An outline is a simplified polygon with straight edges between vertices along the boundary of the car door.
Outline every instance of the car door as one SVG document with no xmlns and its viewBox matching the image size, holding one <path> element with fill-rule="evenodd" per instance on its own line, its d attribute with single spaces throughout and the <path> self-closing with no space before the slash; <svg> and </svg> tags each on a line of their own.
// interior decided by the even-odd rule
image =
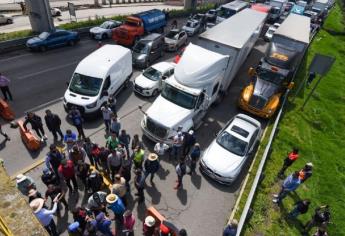
<svg viewBox="0 0 345 236">
<path fill-rule="evenodd" d="M 193 118 L 194 128 L 197 129 L 201 124 L 202 119 L 206 113 L 207 109 L 206 110 L 207 104 L 206 105 L 207 99 L 205 95 L 205 91 L 201 93 L 198 99 L 197 103 L 195 107 L 195 114 Z"/>
<path fill-rule="evenodd" d="M 49 47 L 54 47 L 58 45 L 59 44 L 58 33 L 58 32 L 56 33 L 52 33 L 47 37 L 46 42 L 46 46 Z"/>
<path fill-rule="evenodd" d="M 5 15 L 0 15 L 0 24 L 2 24 L 6 22 L 6 20 L 4 16 Z"/>
<path fill-rule="evenodd" d="M 152 58 L 151 62 L 157 59 L 158 59 L 159 55 L 159 51 L 158 44 L 157 42 L 153 42 L 151 48 L 150 53 L 150 57 Z"/>
</svg>

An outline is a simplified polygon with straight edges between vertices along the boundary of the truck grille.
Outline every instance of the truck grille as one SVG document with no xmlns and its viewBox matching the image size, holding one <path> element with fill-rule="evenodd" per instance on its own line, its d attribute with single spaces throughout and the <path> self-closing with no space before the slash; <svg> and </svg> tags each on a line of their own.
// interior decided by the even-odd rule
<svg viewBox="0 0 345 236">
<path fill-rule="evenodd" d="M 158 124 L 151 120 L 152 119 L 147 118 L 146 126 L 148 131 L 153 135 L 154 135 L 160 138 L 165 138 L 167 134 L 167 129 L 164 127 Z"/>
<path fill-rule="evenodd" d="M 255 95 L 253 95 L 250 100 L 249 105 L 252 106 L 252 107 L 260 110 L 264 108 L 266 104 L 267 100 L 267 99 L 261 96 Z"/>
</svg>

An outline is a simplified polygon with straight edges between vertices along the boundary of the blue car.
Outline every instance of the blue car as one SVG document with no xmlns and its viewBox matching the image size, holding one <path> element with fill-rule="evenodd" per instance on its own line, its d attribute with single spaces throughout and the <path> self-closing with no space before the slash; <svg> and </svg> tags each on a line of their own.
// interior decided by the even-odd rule
<svg viewBox="0 0 345 236">
<path fill-rule="evenodd" d="M 39 35 L 36 37 L 30 39 L 26 42 L 26 46 L 31 50 L 36 50 L 45 51 L 49 48 L 51 48 L 63 45 L 70 45 L 72 46 L 76 44 L 80 39 L 78 32 L 77 32 L 58 29 L 53 32 L 43 32 Z"/>
</svg>

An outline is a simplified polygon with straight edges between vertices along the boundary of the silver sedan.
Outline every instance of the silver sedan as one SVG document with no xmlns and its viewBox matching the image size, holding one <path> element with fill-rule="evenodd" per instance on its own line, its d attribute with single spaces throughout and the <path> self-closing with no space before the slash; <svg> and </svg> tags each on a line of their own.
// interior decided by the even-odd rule
<svg viewBox="0 0 345 236">
<path fill-rule="evenodd" d="M 168 51 L 176 51 L 182 46 L 186 45 L 187 43 L 187 37 L 188 39 L 187 33 L 183 30 L 176 29 L 172 29 L 165 37 L 164 39 L 165 43 L 165 49 Z"/>
</svg>

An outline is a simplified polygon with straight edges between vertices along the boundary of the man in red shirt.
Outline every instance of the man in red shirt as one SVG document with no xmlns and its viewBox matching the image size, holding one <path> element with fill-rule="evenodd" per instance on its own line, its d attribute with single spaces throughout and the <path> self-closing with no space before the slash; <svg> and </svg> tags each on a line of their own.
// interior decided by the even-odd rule
<svg viewBox="0 0 345 236">
<path fill-rule="evenodd" d="M 293 152 L 288 153 L 288 155 L 284 160 L 284 162 L 282 167 L 278 174 L 279 177 L 284 177 L 284 173 L 286 169 L 290 166 L 297 160 L 299 156 L 298 151 L 299 153 L 299 149 L 295 147 L 294 147 L 292 151 Z"/>
<path fill-rule="evenodd" d="M 74 190 L 72 191 L 76 192 L 78 191 L 78 187 L 77 183 L 74 169 L 74 165 L 72 161 L 64 159 L 64 160 L 61 161 L 61 164 L 58 169 L 59 174 L 60 178 L 64 180 L 69 189 L 70 193 L 72 190 L 71 181 L 73 182 Z"/>
</svg>

